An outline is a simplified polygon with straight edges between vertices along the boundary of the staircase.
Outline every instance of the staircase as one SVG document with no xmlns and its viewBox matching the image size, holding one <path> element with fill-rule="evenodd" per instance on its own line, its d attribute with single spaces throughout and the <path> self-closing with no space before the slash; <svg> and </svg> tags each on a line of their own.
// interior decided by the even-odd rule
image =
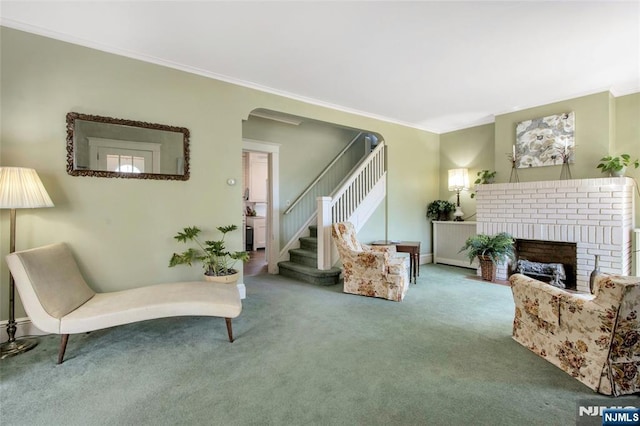
<svg viewBox="0 0 640 426">
<path fill-rule="evenodd" d="M 339 258 L 331 239 L 331 224 L 337 222 L 350 221 L 358 232 L 386 197 L 386 166 L 384 141 L 380 141 L 347 175 L 335 189 L 327 191 L 330 195 L 317 194 L 319 178 L 304 191 L 303 196 L 311 199 L 313 210 L 307 211 L 306 222 L 297 229 L 297 233 L 289 240 L 279 255 L 281 260 L 278 264 L 280 274 L 318 285 L 333 285 L 338 283 L 341 269 L 333 266 L 338 262 Z M 293 210 L 299 199 L 285 212 L 285 216 Z M 321 175 L 327 171 L 345 151 L 343 151 Z M 308 228 L 310 236 L 304 236 Z"/>
<path fill-rule="evenodd" d="M 289 261 L 278 262 L 279 272 L 282 275 L 318 285 L 333 285 L 338 283 L 341 269 L 333 267 L 326 270 L 321 270 L 317 269 L 318 261 L 318 256 L 317 249 L 318 245 L 317 238 L 317 225 L 309 225 L 310 236 L 298 238 L 301 248 L 289 249 Z"/>
</svg>

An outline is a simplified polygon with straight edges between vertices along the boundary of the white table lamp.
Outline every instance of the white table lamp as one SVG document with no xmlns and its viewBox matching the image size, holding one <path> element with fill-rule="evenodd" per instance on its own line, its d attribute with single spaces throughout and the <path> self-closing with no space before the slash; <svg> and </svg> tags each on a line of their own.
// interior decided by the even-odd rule
<svg viewBox="0 0 640 426">
<path fill-rule="evenodd" d="M 448 190 L 456 192 L 457 198 L 456 209 L 454 213 L 454 221 L 463 221 L 462 217 L 464 214 L 461 209 L 460 204 L 460 191 L 469 189 L 469 185 L 468 168 L 459 168 L 457 169 L 452 169 L 448 170 Z"/>
</svg>

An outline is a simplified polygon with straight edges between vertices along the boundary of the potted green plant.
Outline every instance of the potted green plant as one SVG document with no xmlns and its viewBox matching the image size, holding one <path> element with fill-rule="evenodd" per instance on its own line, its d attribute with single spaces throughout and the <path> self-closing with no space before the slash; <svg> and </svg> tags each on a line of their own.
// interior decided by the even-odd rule
<svg viewBox="0 0 640 426">
<path fill-rule="evenodd" d="M 618 156 L 612 156 L 608 155 L 600 159 L 600 162 L 597 166 L 597 168 L 601 169 L 602 173 L 607 173 L 611 176 L 617 176 L 615 177 L 623 176 L 628 166 L 633 165 L 637 169 L 640 165 L 640 161 L 636 159 L 632 161 L 629 154 L 622 154 Z"/>
<path fill-rule="evenodd" d="M 195 262 L 201 262 L 204 268 L 205 280 L 218 282 L 233 283 L 237 282 L 239 272 L 233 267 L 237 261 L 245 261 L 249 260 L 249 254 L 245 251 L 228 252 L 225 246 L 225 235 L 239 228 L 235 225 L 217 227 L 217 230 L 222 233 L 222 237 L 218 240 L 207 240 L 203 242 L 198 238 L 201 230 L 195 226 L 185 228 L 174 237 L 177 241 L 185 243 L 190 241 L 196 244 L 199 248 L 190 248 L 181 253 L 173 253 L 168 267 L 185 264 L 190 266 Z"/>
<path fill-rule="evenodd" d="M 477 178 L 474 182 L 475 185 L 482 184 L 490 184 L 494 182 L 497 172 L 484 169 L 478 172 L 477 173 Z M 475 192 L 470 193 L 470 198 L 475 198 Z"/>
<path fill-rule="evenodd" d="M 482 274 L 482 279 L 488 281 L 495 281 L 496 273 L 496 263 L 509 259 L 515 262 L 514 241 L 512 236 L 506 232 L 502 232 L 492 236 L 484 234 L 479 234 L 468 238 L 459 252 L 466 251 L 471 264 L 476 257 L 479 260 Z"/>
<path fill-rule="evenodd" d="M 435 200 L 428 204 L 426 213 L 427 217 L 433 220 L 447 221 L 450 220 L 450 214 L 454 211 L 456 207 L 454 203 L 444 200 Z"/>
</svg>

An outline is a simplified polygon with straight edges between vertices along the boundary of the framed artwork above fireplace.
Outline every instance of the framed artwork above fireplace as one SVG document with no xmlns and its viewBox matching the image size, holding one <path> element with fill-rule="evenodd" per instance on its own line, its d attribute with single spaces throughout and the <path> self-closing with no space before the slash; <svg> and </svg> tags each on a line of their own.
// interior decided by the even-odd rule
<svg viewBox="0 0 640 426">
<path fill-rule="evenodd" d="M 521 168 L 560 165 L 564 162 L 574 163 L 575 143 L 574 133 L 575 127 L 575 112 L 569 112 L 525 121 L 518 123 L 516 127 L 516 143 L 514 151 L 516 162 L 516 167 Z"/>
</svg>

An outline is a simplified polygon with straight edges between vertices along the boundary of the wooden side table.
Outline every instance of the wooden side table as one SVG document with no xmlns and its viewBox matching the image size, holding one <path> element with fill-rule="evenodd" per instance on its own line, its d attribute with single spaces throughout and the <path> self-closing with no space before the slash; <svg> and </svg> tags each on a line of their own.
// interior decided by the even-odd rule
<svg viewBox="0 0 640 426">
<path fill-rule="evenodd" d="M 420 241 L 407 241 L 385 240 L 379 240 L 371 243 L 371 245 L 394 245 L 397 252 L 409 253 L 410 267 L 410 281 L 413 280 L 414 285 L 417 281 L 417 276 L 419 276 Z"/>
</svg>

